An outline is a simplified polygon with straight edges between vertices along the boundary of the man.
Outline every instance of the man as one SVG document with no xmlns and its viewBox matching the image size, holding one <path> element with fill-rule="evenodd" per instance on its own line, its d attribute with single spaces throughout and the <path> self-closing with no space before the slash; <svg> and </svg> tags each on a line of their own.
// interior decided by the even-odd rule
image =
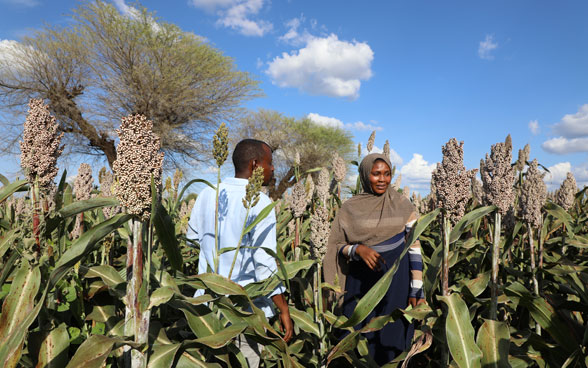
<svg viewBox="0 0 588 368">
<path fill-rule="evenodd" d="M 272 150 L 265 142 L 252 139 L 245 139 L 238 143 L 234 150 L 232 158 L 235 169 L 235 177 L 226 179 L 219 185 L 218 243 L 220 248 L 237 247 L 245 221 L 246 211 L 242 202 L 246 192 L 246 187 L 249 178 L 257 167 L 262 167 L 264 174 L 263 185 L 267 185 L 273 177 Z M 249 233 L 245 235 L 231 275 L 231 280 L 243 286 L 253 282 L 264 280 L 277 271 L 276 260 L 260 247 L 276 250 L 276 220 L 274 210 L 269 215 L 255 226 Z M 188 238 L 197 240 L 200 244 L 199 273 L 205 273 L 212 270 L 225 277 L 229 275 L 235 252 L 231 251 L 221 254 L 219 258 L 218 270 L 215 270 L 215 221 L 216 191 L 211 188 L 206 188 L 198 196 L 189 221 Z M 280 286 L 269 295 L 279 311 L 280 321 L 286 342 L 292 337 L 293 327 L 284 293 L 284 286 Z M 255 343 L 241 336 L 238 342 L 250 365 L 256 367 L 259 362 L 259 352 Z M 261 192 L 258 204 L 250 209 L 247 223 L 253 221 L 262 209 L 272 203 L 267 195 Z M 261 297 L 254 300 L 255 305 L 262 309 L 268 318 L 274 315 L 272 307 L 268 297 Z M 197 295 L 204 293 L 201 289 Z"/>
</svg>

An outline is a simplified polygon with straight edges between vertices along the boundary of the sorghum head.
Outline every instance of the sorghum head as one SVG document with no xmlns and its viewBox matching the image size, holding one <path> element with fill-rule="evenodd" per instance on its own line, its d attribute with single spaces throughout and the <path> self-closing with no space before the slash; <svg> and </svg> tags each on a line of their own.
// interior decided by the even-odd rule
<svg viewBox="0 0 588 368">
<path fill-rule="evenodd" d="M 228 156 L 228 129 L 225 123 L 221 123 L 213 138 L 213 156 L 215 159 L 219 168 L 226 160 Z"/>
<path fill-rule="evenodd" d="M 383 149 L 383 155 L 384 155 L 389 158 L 390 158 L 390 147 L 389 142 L 390 141 L 386 140 Z"/>
<path fill-rule="evenodd" d="M 368 140 L 366 148 L 368 152 L 368 154 L 371 153 L 372 150 L 375 142 L 375 135 L 376 133 L 374 129 L 371 134 Z"/>
<path fill-rule="evenodd" d="M 55 118 L 50 114 L 48 106 L 40 99 L 31 99 L 29 103 L 29 111 L 23 129 L 22 141 L 19 142 L 21 153 L 21 166 L 29 182 L 34 183 L 37 179 L 41 188 L 46 189 L 51 185 L 58 171 L 56 164 L 58 158 L 63 150 L 63 146 L 59 146 L 64 133 L 58 133 L 58 125 Z"/>
<path fill-rule="evenodd" d="M 345 178 L 347 171 L 347 166 L 345 160 L 339 156 L 339 155 L 336 151 L 333 156 L 332 162 L 333 172 L 334 179 L 339 183 L 343 181 Z"/>
<path fill-rule="evenodd" d="M 470 188 L 472 177 L 475 176 L 476 170 L 467 171 L 463 163 L 463 141 L 459 142 L 452 137 L 442 149 L 443 156 L 442 163 L 438 163 L 437 168 L 433 171 L 432 178 L 433 186 L 437 203 L 437 207 L 443 208 L 451 222 L 455 224 L 465 213 L 466 206 L 471 194 Z"/>
<path fill-rule="evenodd" d="M 316 189 L 315 189 L 317 196 L 322 203 L 326 203 L 328 199 L 329 195 L 330 179 L 330 175 L 327 169 L 323 167 L 319 172 L 317 182 Z"/>
<path fill-rule="evenodd" d="M 311 204 L 314 194 L 315 189 L 315 185 L 311 175 L 309 172 L 306 179 L 304 188 L 305 188 L 307 204 Z"/>
<path fill-rule="evenodd" d="M 535 158 L 530 164 L 526 174 L 526 176 L 522 186 L 521 195 L 519 200 L 520 210 L 521 210 L 520 214 L 523 219 L 533 227 L 537 228 L 541 223 L 541 209 L 545 203 L 547 195 L 547 189 L 543 179 L 545 174 L 540 172 L 538 168 L 538 163 Z"/>
<path fill-rule="evenodd" d="M 491 146 L 491 155 L 486 154 L 486 160 L 481 160 L 480 165 L 480 175 L 482 179 L 484 192 L 484 204 L 497 206 L 500 213 L 505 215 L 514 202 L 515 194 L 513 187 L 515 178 L 515 169 L 511 166 L 512 156 L 512 146 L 509 134 L 504 143 L 499 142 Z"/>
<path fill-rule="evenodd" d="M 158 196 L 160 191 L 163 159 L 164 155 L 160 150 L 160 140 L 152 131 L 152 122 L 142 115 L 131 115 L 122 119 L 120 127 L 117 132 L 121 141 L 117 147 L 117 158 L 113 165 L 114 176 L 118 179 L 115 188 L 115 194 L 128 213 L 140 216 L 142 220 L 149 220 L 152 200 L 151 183 L 153 177 Z"/>
<path fill-rule="evenodd" d="M 302 181 L 298 181 L 292 188 L 292 209 L 294 217 L 297 218 L 301 217 L 304 212 L 306 208 L 307 202 L 307 196 L 304 183 Z"/>
<path fill-rule="evenodd" d="M 248 209 L 254 207 L 259 202 L 260 192 L 263 184 L 264 176 L 264 171 L 263 167 L 259 166 L 253 170 L 253 174 L 249 177 L 247 186 L 246 187 L 246 194 L 244 199 L 243 197 L 243 203 L 244 207 Z"/>
<path fill-rule="evenodd" d="M 562 183 L 559 189 L 555 195 L 555 202 L 567 211 L 574 205 L 575 195 L 578 189 L 574 175 L 568 171 L 566 179 Z"/>
<path fill-rule="evenodd" d="M 93 183 L 92 170 L 90 165 L 86 163 L 82 163 L 79 167 L 77 176 L 74 181 L 74 185 L 73 187 L 75 196 L 78 201 L 82 200 L 86 200 L 91 198 L 91 194 L 93 187 Z"/>
<path fill-rule="evenodd" d="M 516 162 L 515 167 L 517 171 L 522 172 L 525 166 L 526 166 L 526 162 L 529 161 L 530 153 L 530 148 L 529 144 L 526 144 L 523 150 L 519 149 L 518 156 L 518 158 Z"/>
</svg>

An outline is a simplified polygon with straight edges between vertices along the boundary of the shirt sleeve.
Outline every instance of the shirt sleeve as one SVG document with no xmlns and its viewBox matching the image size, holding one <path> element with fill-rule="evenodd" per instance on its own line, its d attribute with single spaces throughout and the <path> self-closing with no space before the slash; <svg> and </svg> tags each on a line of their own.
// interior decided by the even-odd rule
<svg viewBox="0 0 588 368">
<path fill-rule="evenodd" d="M 271 249 L 275 254 L 277 248 L 276 227 L 276 220 L 275 211 L 272 210 L 267 217 L 257 224 L 251 234 L 251 244 L 255 247 Z M 255 267 L 255 273 L 256 281 L 261 281 L 270 277 L 277 272 L 277 266 L 276 261 L 273 256 L 269 254 L 263 249 L 253 249 L 253 259 Z M 261 200 L 256 207 L 256 217 L 263 208 L 272 203 L 266 196 L 265 200 Z M 284 293 L 285 289 L 281 283 L 276 289 L 271 292 L 268 296 L 272 296 Z"/>
<path fill-rule="evenodd" d="M 423 264 L 421 252 L 421 246 L 418 238 L 410 247 L 408 251 L 409 257 L 409 265 L 411 276 L 409 296 L 410 298 L 424 299 L 423 284 Z M 416 215 L 414 212 L 406 226 L 406 234 L 409 234 L 412 230 L 412 228 L 416 221 Z"/>
</svg>

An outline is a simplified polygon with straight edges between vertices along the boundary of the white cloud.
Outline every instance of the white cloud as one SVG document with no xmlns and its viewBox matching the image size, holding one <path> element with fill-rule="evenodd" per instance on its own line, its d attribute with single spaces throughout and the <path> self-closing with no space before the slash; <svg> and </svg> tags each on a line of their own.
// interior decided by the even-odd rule
<svg viewBox="0 0 588 368">
<path fill-rule="evenodd" d="M 345 124 L 340 120 L 336 118 L 324 116 L 320 115 L 316 113 L 308 113 L 307 118 L 320 125 L 329 126 L 343 129 L 343 128 L 351 130 L 360 131 L 380 131 L 383 129 L 382 127 L 370 124 L 366 124 L 360 121 Z"/>
<path fill-rule="evenodd" d="M 381 131 L 383 128 L 379 126 L 364 123 L 360 121 L 356 121 L 358 122 L 346 124 L 346 127 L 354 130 L 361 131 Z"/>
<path fill-rule="evenodd" d="M 301 15 L 300 17 L 289 20 L 285 24 L 288 30 L 285 34 L 279 37 L 279 40 L 289 44 L 297 46 L 305 44 L 314 37 L 305 29 L 301 31 L 299 29 L 305 21 L 304 15 Z M 311 25 L 314 29 L 316 26 L 316 20 L 313 24 L 311 21 Z"/>
<path fill-rule="evenodd" d="M 556 123 L 553 127 L 554 132 L 558 134 L 567 138 L 575 138 L 579 137 L 588 136 L 588 104 L 585 104 L 579 108 L 577 114 L 567 114 L 562 118 L 560 122 Z"/>
<path fill-rule="evenodd" d="M 320 125 L 333 127 L 338 128 L 343 128 L 344 126 L 343 122 L 341 120 L 331 117 L 322 116 L 318 114 L 314 113 L 308 113 L 307 118 Z"/>
<path fill-rule="evenodd" d="M 478 50 L 478 54 L 481 59 L 490 60 L 494 59 L 494 57 L 495 56 L 491 55 L 491 52 L 498 47 L 498 43 L 494 42 L 494 37 L 491 35 L 486 35 L 485 39 L 484 41 L 480 41 Z"/>
<path fill-rule="evenodd" d="M 559 188 L 566 177 L 568 172 L 572 172 L 577 182 L 577 186 L 581 189 L 588 184 L 588 163 L 584 163 L 578 166 L 572 167 L 571 162 L 561 162 L 549 167 L 548 168 L 549 172 L 545 174 L 544 180 L 548 188 L 548 190 L 553 191 Z"/>
<path fill-rule="evenodd" d="M 542 148 L 548 152 L 558 154 L 567 154 L 581 152 L 588 152 L 588 137 L 580 138 L 574 138 L 570 139 L 562 137 L 558 137 L 547 140 L 542 144 Z"/>
<path fill-rule="evenodd" d="M 429 191 L 432 171 L 435 169 L 436 165 L 435 163 L 430 164 L 425 160 L 421 154 L 414 153 L 411 160 L 408 163 L 401 167 L 400 172 L 402 176 L 403 185 L 408 185 L 412 191 L 421 191 L 425 192 Z"/>
<path fill-rule="evenodd" d="M 538 121 L 536 120 L 531 120 L 528 125 L 529 129 L 533 135 L 537 135 L 538 134 L 540 130 Z"/>
<path fill-rule="evenodd" d="M 281 87 L 294 87 L 313 95 L 325 95 L 333 97 L 345 97 L 355 99 L 359 97 L 359 92 L 362 80 L 368 80 L 372 77 L 371 64 L 373 57 L 373 51 L 367 43 L 354 41 L 350 42 L 339 40 L 336 35 L 332 34 L 327 37 L 312 37 L 306 42 L 306 46 L 289 54 L 285 52 L 271 61 L 266 72 L 272 79 L 273 83 Z"/>
<path fill-rule="evenodd" d="M 272 23 L 264 20 L 255 20 L 251 18 L 259 13 L 264 6 L 265 0 L 191 0 L 190 3 L 194 6 L 216 14 L 219 18 L 217 24 L 233 29 L 246 36 L 262 36 L 271 30 L 273 27 Z"/>
</svg>

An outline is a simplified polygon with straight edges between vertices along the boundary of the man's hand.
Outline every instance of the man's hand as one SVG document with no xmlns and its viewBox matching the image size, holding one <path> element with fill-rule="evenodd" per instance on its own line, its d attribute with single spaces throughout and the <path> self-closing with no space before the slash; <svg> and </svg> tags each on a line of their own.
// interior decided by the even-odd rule
<svg viewBox="0 0 588 368">
<path fill-rule="evenodd" d="M 272 296 L 272 300 L 278 309 L 280 313 L 279 317 L 280 321 L 280 331 L 284 334 L 283 338 L 286 343 L 292 338 L 293 334 L 293 325 L 286 300 L 283 294 L 279 294 Z"/>
<path fill-rule="evenodd" d="M 378 252 L 362 244 L 357 246 L 355 251 L 366 264 L 372 271 L 381 271 L 382 265 L 386 263 L 385 261 Z"/>
<path fill-rule="evenodd" d="M 419 299 L 412 297 L 410 298 L 409 299 L 409 305 L 413 306 L 411 307 L 416 307 L 417 305 L 424 304 L 426 302 L 425 299 L 419 298 Z"/>
</svg>

